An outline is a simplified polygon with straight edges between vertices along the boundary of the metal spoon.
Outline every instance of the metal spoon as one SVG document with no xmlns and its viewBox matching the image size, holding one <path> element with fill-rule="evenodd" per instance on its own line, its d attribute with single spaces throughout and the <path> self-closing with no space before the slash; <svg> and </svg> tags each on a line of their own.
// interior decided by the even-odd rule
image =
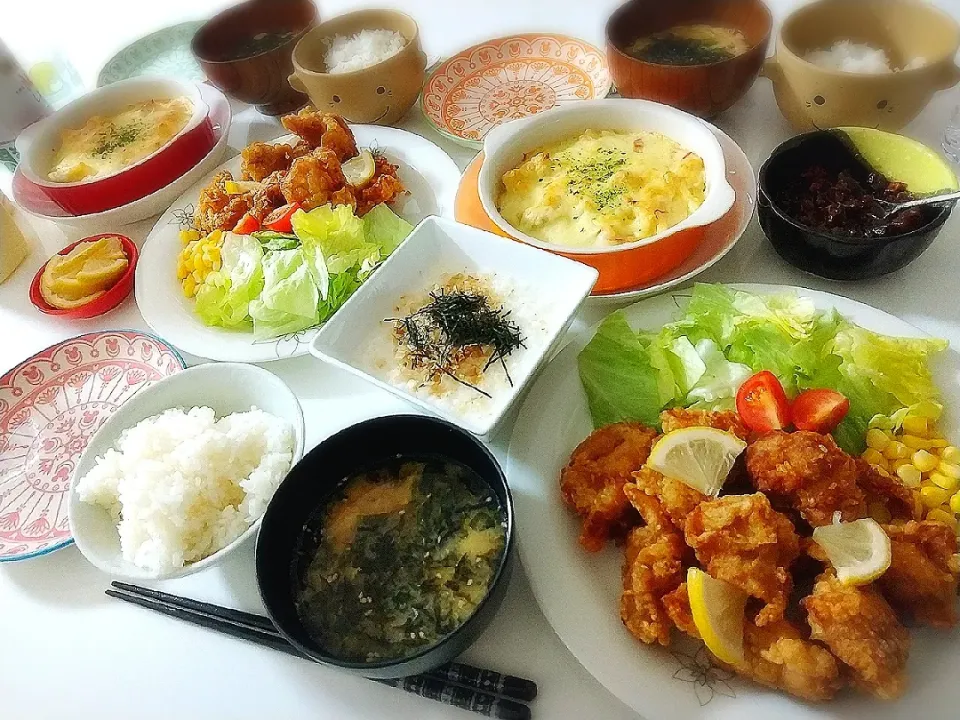
<svg viewBox="0 0 960 720">
<path fill-rule="evenodd" d="M 916 199 L 899 203 L 895 203 L 877 199 L 878 204 L 884 209 L 885 217 L 888 217 L 896 213 L 909 208 L 925 206 L 949 201 L 960 200 L 960 190 L 948 193 L 940 194 Z"/>
</svg>

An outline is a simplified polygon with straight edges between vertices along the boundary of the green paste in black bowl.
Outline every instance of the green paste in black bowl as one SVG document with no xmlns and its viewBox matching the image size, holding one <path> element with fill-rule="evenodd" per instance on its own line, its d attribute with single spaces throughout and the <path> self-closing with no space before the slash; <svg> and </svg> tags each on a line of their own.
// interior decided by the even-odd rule
<svg viewBox="0 0 960 720">
<path fill-rule="evenodd" d="M 758 213 L 761 226 L 777 253 L 790 264 L 806 272 L 835 280 L 856 280 L 882 276 L 907 266 L 930 246 L 953 210 L 954 202 L 904 211 L 885 219 L 877 199 L 895 202 L 958 188 L 957 178 L 949 166 L 928 148 L 908 138 L 868 128 L 843 128 L 810 132 L 782 143 L 760 169 Z"/>
</svg>

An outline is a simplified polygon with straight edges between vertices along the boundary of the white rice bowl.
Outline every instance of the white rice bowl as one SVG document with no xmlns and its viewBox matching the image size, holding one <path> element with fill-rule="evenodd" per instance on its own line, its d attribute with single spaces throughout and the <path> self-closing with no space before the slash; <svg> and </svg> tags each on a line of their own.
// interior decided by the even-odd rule
<svg viewBox="0 0 960 720">
<path fill-rule="evenodd" d="M 96 465 L 75 485 L 79 500 L 105 508 L 116 522 L 123 558 L 155 575 L 169 573 L 211 555 L 237 539 L 263 514 L 268 502 L 292 464 L 295 441 L 293 428 L 284 420 L 255 408 L 218 419 L 210 407 L 195 407 L 188 410 L 172 409 L 144 420 L 122 433 L 115 447 L 96 459 Z"/>
</svg>

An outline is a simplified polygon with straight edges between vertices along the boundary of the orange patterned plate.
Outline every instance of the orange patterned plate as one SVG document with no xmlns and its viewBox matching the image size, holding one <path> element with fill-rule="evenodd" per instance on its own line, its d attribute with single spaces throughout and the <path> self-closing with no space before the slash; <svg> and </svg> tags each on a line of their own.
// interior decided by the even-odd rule
<svg viewBox="0 0 960 720">
<path fill-rule="evenodd" d="M 440 64 L 430 75 L 421 94 L 421 108 L 428 119 L 441 133 L 462 144 L 478 148 L 487 132 L 501 123 L 541 112 L 567 102 L 604 98 L 610 91 L 611 81 L 605 57 L 601 50 L 581 40 L 563 35 L 533 33 L 516 35 L 488 41 L 464 50 Z"/>
</svg>

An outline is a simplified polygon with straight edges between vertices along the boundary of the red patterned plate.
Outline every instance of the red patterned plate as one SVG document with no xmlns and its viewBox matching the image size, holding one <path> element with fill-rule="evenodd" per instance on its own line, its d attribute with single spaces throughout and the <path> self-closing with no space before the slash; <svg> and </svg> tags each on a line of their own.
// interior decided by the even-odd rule
<svg viewBox="0 0 960 720">
<path fill-rule="evenodd" d="M 421 97 L 421 108 L 428 119 L 441 133 L 462 144 L 478 147 L 489 130 L 504 122 L 541 112 L 570 101 L 601 99 L 609 93 L 611 82 L 606 60 L 602 51 L 586 42 L 565 35 L 530 33 L 490 40 L 462 51 L 439 65 L 426 82 Z"/>
<path fill-rule="evenodd" d="M 185 368 L 185 362 L 173 348 L 157 338 L 135 331 L 110 331 L 80 335 L 43 350 L 0 377 L 0 562 L 26 559 L 54 551 L 72 543 L 67 513 L 67 496 L 75 464 L 95 431 L 120 405 L 145 386 Z"/>
</svg>

